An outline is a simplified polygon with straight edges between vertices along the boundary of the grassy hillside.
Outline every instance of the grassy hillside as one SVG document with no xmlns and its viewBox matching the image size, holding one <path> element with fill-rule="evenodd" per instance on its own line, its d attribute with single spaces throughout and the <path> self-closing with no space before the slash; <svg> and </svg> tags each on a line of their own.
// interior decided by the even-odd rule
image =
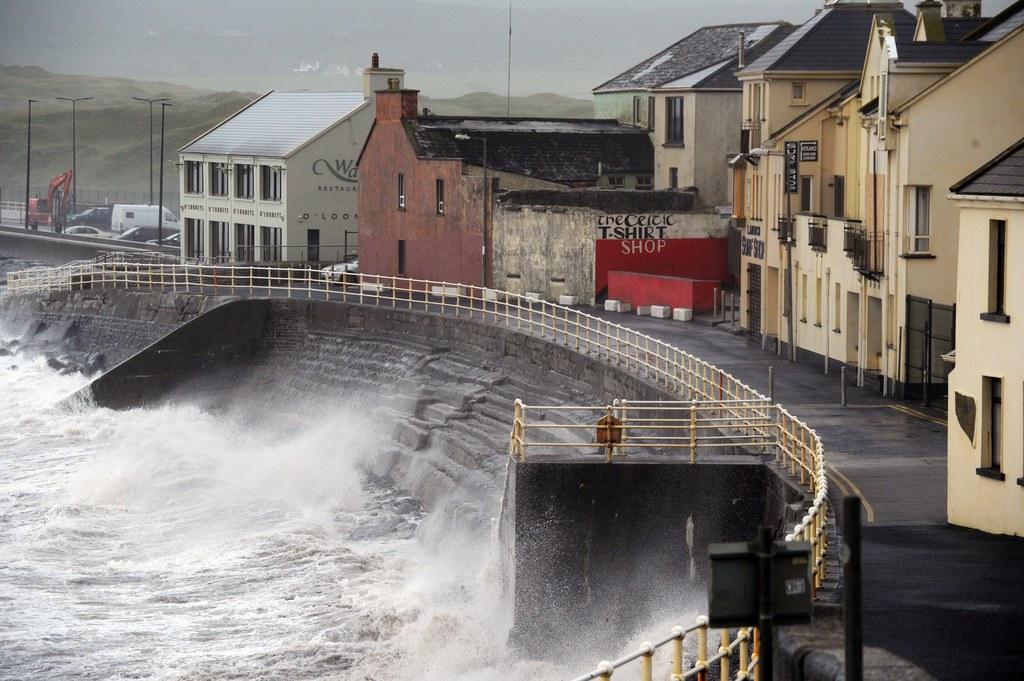
<svg viewBox="0 0 1024 681">
<path fill-rule="evenodd" d="M 92 96 L 95 100 L 79 103 L 77 118 L 77 143 L 79 203 L 108 199 L 113 201 L 144 202 L 148 199 L 149 175 L 149 106 L 144 103 L 132 101 L 131 97 L 169 97 L 174 105 L 166 110 L 165 153 L 165 198 L 167 205 L 177 206 L 177 184 L 176 149 L 249 103 L 257 94 L 200 90 L 172 84 L 115 78 L 55 74 L 36 67 L 0 66 L 0 182 L 4 200 L 22 200 L 25 191 L 26 97 L 40 100 L 33 107 L 32 130 L 32 187 L 41 189 L 58 173 L 72 166 L 70 104 L 53 99 L 58 96 Z M 592 117 L 592 103 L 551 94 L 512 98 L 513 116 Z M 459 115 L 505 115 L 505 97 L 488 93 L 473 93 L 452 99 L 423 99 L 422 104 L 436 114 Z M 155 157 L 159 154 L 159 107 L 155 107 Z"/>
</svg>

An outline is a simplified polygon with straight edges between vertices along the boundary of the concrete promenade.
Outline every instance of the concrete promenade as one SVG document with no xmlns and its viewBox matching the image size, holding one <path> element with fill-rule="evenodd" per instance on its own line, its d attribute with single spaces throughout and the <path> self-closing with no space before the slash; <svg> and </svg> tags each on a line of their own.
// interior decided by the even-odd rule
<svg viewBox="0 0 1024 681">
<path fill-rule="evenodd" d="M 946 444 L 945 413 L 909 403 L 883 399 L 868 390 L 849 387 L 847 408 L 840 406 L 840 374 L 824 375 L 820 365 L 794 364 L 720 328 L 589 309 L 585 311 L 666 341 L 724 369 L 761 392 L 768 393 L 768 366 L 775 366 L 776 400 L 816 430 L 825 444 L 831 486 L 842 494 L 857 493 L 864 499 L 863 557 L 865 645 L 886 648 L 924 669 L 937 679 L 1024 678 L 1024 538 L 987 535 L 946 524 Z"/>
</svg>

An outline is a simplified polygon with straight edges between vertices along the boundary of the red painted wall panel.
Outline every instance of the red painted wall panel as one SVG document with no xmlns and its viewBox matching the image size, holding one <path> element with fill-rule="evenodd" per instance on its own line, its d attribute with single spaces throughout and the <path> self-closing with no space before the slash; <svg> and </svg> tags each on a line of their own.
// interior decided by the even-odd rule
<svg viewBox="0 0 1024 681">
<path fill-rule="evenodd" d="M 627 272 L 611 271 L 608 275 L 608 299 L 629 301 L 634 307 L 657 305 L 686 308 L 696 311 L 712 310 L 714 305 L 714 292 L 722 286 L 718 280 L 702 280 Z"/>
<path fill-rule="evenodd" d="M 731 281 L 727 265 L 728 243 L 727 238 L 692 238 L 694 239 L 630 240 L 600 239 L 596 241 L 595 270 L 595 293 L 599 294 L 608 284 L 608 273 L 612 271 L 635 272 L 715 281 L 719 283 Z"/>
</svg>

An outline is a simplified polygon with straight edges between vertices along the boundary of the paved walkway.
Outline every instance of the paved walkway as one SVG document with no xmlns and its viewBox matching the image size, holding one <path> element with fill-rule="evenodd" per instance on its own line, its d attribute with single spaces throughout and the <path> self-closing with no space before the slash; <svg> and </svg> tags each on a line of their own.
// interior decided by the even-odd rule
<svg viewBox="0 0 1024 681">
<path fill-rule="evenodd" d="M 830 469 L 830 483 L 842 493 L 858 493 L 864 501 L 866 519 L 863 534 L 865 645 L 886 648 L 925 669 L 937 679 L 994 678 L 1023 678 L 1024 670 L 1024 539 L 989 535 L 946 524 L 946 444 L 945 413 L 904 402 L 889 401 L 868 390 L 849 387 L 847 408 L 840 406 L 839 374 L 825 376 L 820 365 L 792 364 L 725 330 L 704 325 L 586 310 L 672 344 L 714 364 L 767 395 L 769 365 L 775 367 L 776 399 L 817 431 L 823 440 Z"/>
</svg>

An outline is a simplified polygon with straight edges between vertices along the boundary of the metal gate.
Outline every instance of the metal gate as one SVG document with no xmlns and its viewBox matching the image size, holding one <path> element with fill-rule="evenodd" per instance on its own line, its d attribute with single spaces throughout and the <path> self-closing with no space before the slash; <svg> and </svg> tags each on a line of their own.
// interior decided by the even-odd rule
<svg viewBox="0 0 1024 681">
<path fill-rule="evenodd" d="M 747 333 L 749 338 L 758 341 L 762 338 L 761 325 L 761 312 L 762 288 L 761 265 L 749 263 L 747 269 L 747 311 Z"/>
<path fill-rule="evenodd" d="M 955 305 L 946 305 L 935 303 L 931 300 L 907 295 L 906 348 L 906 369 L 903 384 L 903 398 L 921 401 L 927 405 L 934 401 L 934 406 L 945 407 L 948 383 L 948 374 L 951 366 L 941 358 L 955 348 Z"/>
</svg>

